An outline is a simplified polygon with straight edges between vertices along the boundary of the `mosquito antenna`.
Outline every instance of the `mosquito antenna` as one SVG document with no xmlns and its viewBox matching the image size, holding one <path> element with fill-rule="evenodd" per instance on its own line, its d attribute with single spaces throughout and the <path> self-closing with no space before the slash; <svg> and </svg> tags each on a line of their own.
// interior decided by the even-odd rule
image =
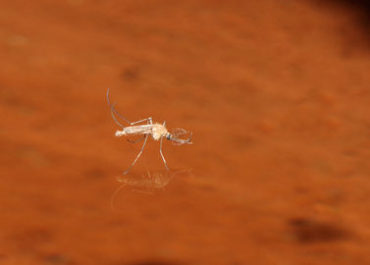
<svg viewBox="0 0 370 265">
<path fill-rule="evenodd" d="M 130 121 L 128 120 L 118 112 L 115 108 L 115 104 L 110 103 L 109 94 L 110 89 L 108 87 L 106 97 L 107 98 L 107 102 L 111 110 L 111 114 L 113 119 L 117 125 L 123 128 L 124 126 L 118 120 L 115 115 L 116 115 L 121 119 L 130 124 Z"/>
</svg>

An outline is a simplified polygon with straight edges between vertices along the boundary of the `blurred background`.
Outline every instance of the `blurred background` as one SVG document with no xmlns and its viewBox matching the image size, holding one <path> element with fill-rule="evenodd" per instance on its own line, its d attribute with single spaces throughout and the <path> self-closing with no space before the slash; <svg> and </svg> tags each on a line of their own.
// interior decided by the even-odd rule
<svg viewBox="0 0 370 265">
<path fill-rule="evenodd" d="M 28 1 L 0 1 L 0 149 L 0 264 L 51 264 L 60 265 L 93 264 L 121 265 L 242 264 L 370 264 L 370 97 L 369 8 L 366 1 L 278 1 L 274 0 L 226 1 L 110 0 Z M 150 116 L 157 122 L 166 121 L 169 130 L 180 127 L 193 132 L 193 145 L 175 146 L 165 141 L 164 152 L 172 171 L 166 172 L 160 158 L 158 142 L 149 141 L 143 155 L 127 177 L 121 174 L 132 162 L 141 146 L 113 136 L 118 127 L 112 120 L 105 96 L 108 87 L 119 112 L 132 122 Z"/>
</svg>

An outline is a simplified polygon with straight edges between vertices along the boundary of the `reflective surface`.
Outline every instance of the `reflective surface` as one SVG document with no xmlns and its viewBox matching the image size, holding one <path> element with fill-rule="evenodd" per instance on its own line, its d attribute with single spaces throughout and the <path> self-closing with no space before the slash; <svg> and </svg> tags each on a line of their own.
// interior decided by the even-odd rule
<svg viewBox="0 0 370 265">
<path fill-rule="evenodd" d="M 175 181 L 179 181 L 178 178 L 188 177 L 194 177 L 190 169 L 180 169 L 178 170 L 169 170 L 151 171 L 147 170 L 146 173 L 138 174 L 130 174 L 117 177 L 118 182 L 121 183 L 113 194 L 111 198 L 111 206 L 113 210 L 117 210 L 117 206 L 116 203 L 119 199 L 123 205 L 125 200 L 124 197 L 128 196 L 143 195 L 151 195 L 153 196 L 157 194 L 165 191 L 168 184 L 176 177 Z"/>
<path fill-rule="evenodd" d="M 246 1 L 89 1 L 29 1 L 1 1 L 0 16 L 0 264 L 116 265 L 183 264 L 239 265 L 318 264 L 328 265 L 369 264 L 370 146 L 369 42 L 359 15 L 354 10 L 321 1 L 278 1 L 274 0 Z M 117 129 L 104 95 L 110 87 L 118 111 L 130 120 L 139 120 L 149 116 L 176 132 L 175 128 L 185 128 L 193 133 L 192 145 L 173 146 L 168 140 L 163 142 L 163 151 L 172 172 L 166 174 L 159 152 L 158 142 L 149 140 L 143 154 L 128 176 L 121 176 L 137 155 L 141 143 L 133 144 L 113 135 Z M 191 172 L 173 173 L 191 167 Z"/>
</svg>

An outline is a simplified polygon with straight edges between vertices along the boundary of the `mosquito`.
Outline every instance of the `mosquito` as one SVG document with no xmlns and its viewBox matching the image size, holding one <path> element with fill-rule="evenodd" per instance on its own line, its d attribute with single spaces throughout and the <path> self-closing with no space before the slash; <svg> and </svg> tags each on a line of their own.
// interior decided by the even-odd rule
<svg viewBox="0 0 370 265">
<path fill-rule="evenodd" d="M 150 135 L 154 139 L 152 140 L 160 141 L 160 154 L 164 164 L 167 170 L 169 170 L 167 163 L 162 151 L 163 140 L 164 138 L 171 141 L 174 145 L 192 144 L 192 134 L 185 130 L 180 128 L 175 129 L 171 134 L 166 127 L 166 123 L 164 120 L 163 124 L 157 123 L 153 123 L 152 117 L 147 118 L 133 122 L 131 122 L 119 113 L 115 108 L 115 103 L 111 104 L 109 97 L 109 89 L 108 87 L 106 96 L 108 105 L 109 105 L 112 117 L 114 122 L 122 129 L 115 132 L 115 136 L 117 137 L 133 135 L 143 135 L 143 137 L 138 139 L 139 140 L 133 141 L 128 139 L 129 142 L 134 143 L 139 141 L 144 140 L 141 149 L 132 163 L 123 173 L 123 176 L 127 174 L 135 164 L 142 154 L 145 146 Z M 129 124 L 128 126 L 124 126 L 118 121 L 117 116 L 122 120 Z M 188 134 L 190 136 L 186 139 L 179 138 L 179 136 Z"/>
</svg>

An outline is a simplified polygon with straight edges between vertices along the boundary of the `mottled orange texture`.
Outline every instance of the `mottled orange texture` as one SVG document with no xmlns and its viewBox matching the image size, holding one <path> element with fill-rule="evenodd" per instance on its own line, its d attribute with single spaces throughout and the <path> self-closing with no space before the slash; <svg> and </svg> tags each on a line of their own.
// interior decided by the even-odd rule
<svg viewBox="0 0 370 265">
<path fill-rule="evenodd" d="M 337 1 L 243 0 L 136 1 L 110 0 L 27 1 L 1 1 L 0 18 L 0 264 L 117 265 L 258 264 L 269 265 L 287 264 L 362 265 L 370 264 L 370 133 L 370 59 L 368 34 L 360 13 Z M 179 126 L 193 132 L 193 144 L 179 147 L 168 144 L 162 146 L 171 171 L 164 170 L 156 141 L 149 141 L 140 160 L 125 177 L 120 175 L 141 149 L 135 138 L 113 137 L 117 127 L 111 117 L 105 94 L 109 86 L 118 112 L 134 122 L 149 116 L 161 124 L 165 121 L 169 133 Z"/>
</svg>

